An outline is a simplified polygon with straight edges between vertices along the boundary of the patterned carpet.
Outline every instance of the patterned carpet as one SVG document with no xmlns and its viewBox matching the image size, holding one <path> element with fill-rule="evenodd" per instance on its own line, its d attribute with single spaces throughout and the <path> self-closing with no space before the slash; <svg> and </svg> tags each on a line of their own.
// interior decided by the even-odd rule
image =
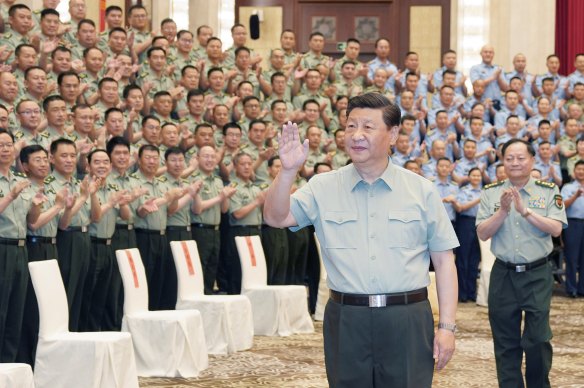
<svg viewBox="0 0 584 388">
<path fill-rule="evenodd" d="M 210 356 L 209 367 L 196 379 L 140 378 L 140 387 L 176 388 L 189 387 L 274 387 L 327 387 L 322 348 L 322 323 L 316 322 L 316 333 L 308 335 L 296 335 L 289 337 L 255 337 L 253 350 L 225 356 Z M 467 303 L 459 305 L 457 320 L 459 331 L 457 335 L 457 349 L 454 357 L 444 371 L 435 374 L 433 387 L 497 387 L 496 374 L 492 343 L 486 308 Z M 574 300 L 555 295 L 552 301 L 552 320 L 554 356 L 551 378 L 552 386 L 558 388 L 584 387 L 584 298 Z"/>
</svg>

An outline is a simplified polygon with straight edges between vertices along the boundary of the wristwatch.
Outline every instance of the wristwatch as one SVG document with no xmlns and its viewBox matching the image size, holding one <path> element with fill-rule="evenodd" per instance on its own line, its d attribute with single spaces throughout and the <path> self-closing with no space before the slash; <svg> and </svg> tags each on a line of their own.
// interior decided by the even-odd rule
<svg viewBox="0 0 584 388">
<path fill-rule="evenodd" d="M 452 323 L 445 323 L 439 322 L 438 325 L 438 329 L 443 329 L 453 332 L 451 333 L 455 333 L 457 329 L 457 325 Z"/>
<path fill-rule="evenodd" d="M 522 217 L 525 217 L 523 218 L 527 217 L 533 213 L 532 210 L 529 209 L 529 208 L 525 208 L 527 209 L 523 212 Z"/>
</svg>

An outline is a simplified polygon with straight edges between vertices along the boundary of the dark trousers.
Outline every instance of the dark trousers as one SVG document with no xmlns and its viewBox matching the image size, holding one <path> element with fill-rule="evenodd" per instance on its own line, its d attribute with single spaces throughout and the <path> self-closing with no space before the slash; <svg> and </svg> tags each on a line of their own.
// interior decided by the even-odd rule
<svg viewBox="0 0 584 388">
<path fill-rule="evenodd" d="M 193 227 L 191 232 L 192 234 L 192 239 L 196 242 L 202 267 L 204 283 L 204 290 L 205 294 L 213 294 L 214 285 L 216 280 L 218 267 L 221 241 L 220 231 L 206 228 Z"/>
<path fill-rule="evenodd" d="M 156 233 L 152 233 L 145 231 L 136 230 L 136 236 L 137 244 L 145 269 L 148 287 L 149 301 L 149 310 L 161 310 L 161 304 L 162 292 L 164 288 L 165 275 L 164 271 L 165 267 L 163 263 L 167 248 L 168 242 L 166 236 Z"/>
<path fill-rule="evenodd" d="M 286 275 L 286 284 L 295 285 L 304 285 L 304 279 L 306 272 L 306 266 L 308 254 L 309 232 L 307 227 L 294 232 L 286 229 L 289 247 L 289 254 Z"/>
<path fill-rule="evenodd" d="M 0 362 L 5 363 L 12 363 L 16 361 L 20 341 L 29 276 L 28 267 L 27 250 L 25 246 L 19 247 L 15 245 L 10 245 L 0 244 Z"/>
<path fill-rule="evenodd" d="M 109 289 L 106 298 L 106 305 L 101 328 L 105 331 L 120 331 L 123 314 L 123 300 L 124 302 L 123 286 L 119 269 L 115 255 L 115 251 L 120 250 L 133 248 L 137 248 L 136 237 L 134 230 L 123 229 L 117 228 L 112 238 L 112 248 L 114 255 L 114 259 L 112 263 L 112 274 Z"/>
<path fill-rule="evenodd" d="M 306 267 L 306 275 L 305 279 L 308 286 L 308 294 L 309 310 L 311 314 L 315 314 L 316 302 L 317 304 L 318 287 L 320 280 L 320 260 L 314 235 L 314 227 L 311 226 L 307 227 L 309 234 L 308 253 Z"/>
<path fill-rule="evenodd" d="M 425 301 L 406 305 L 399 305 L 376 308 L 342 305 L 329 299 L 325 310 L 323 331 L 324 341 L 325 362 L 328 382 L 331 388 L 345 387 L 350 388 L 386 387 L 413 388 L 431 388 L 434 365 L 433 354 L 433 343 L 434 333 L 433 318 L 429 302 Z"/>
<path fill-rule="evenodd" d="M 567 294 L 579 294 L 584 295 L 584 220 L 571 218 L 568 221 L 568 228 L 563 231 L 564 248 L 566 264 L 566 279 L 565 290 Z"/>
<path fill-rule="evenodd" d="M 230 236 L 230 229 L 228 212 L 221 215 L 220 232 L 220 246 L 219 259 L 216 278 L 218 289 L 219 287 L 220 292 L 228 292 L 230 287 L 229 280 L 229 270 L 228 263 L 229 259 L 227 256 L 230 250 L 229 246 Z"/>
<path fill-rule="evenodd" d="M 91 254 L 88 275 L 85 284 L 80 326 L 82 331 L 99 331 L 103 330 L 102 325 L 104 318 L 106 301 L 110 286 L 113 269 L 114 253 L 111 246 L 99 241 L 93 240 L 91 246 Z"/>
<path fill-rule="evenodd" d="M 553 279 L 551 265 L 547 264 L 527 271 L 518 273 L 496 261 L 491 272 L 488 300 L 489 312 L 489 319 L 493 335 L 498 381 L 500 387 L 520 388 L 525 387 L 521 368 L 523 352 L 525 355 L 526 366 L 525 381 L 528 387 L 550 387 L 549 377 L 552 361 L 552 347 L 550 343 L 552 336 L 549 320 L 549 316 L 553 284 Z M 523 334 L 521 333 L 522 313 L 525 313 Z"/>
<path fill-rule="evenodd" d="M 85 283 L 89 267 L 91 251 L 91 246 L 89 234 L 87 232 L 58 230 L 57 235 L 57 249 L 59 253 L 58 261 L 60 270 L 65 287 L 68 301 L 69 311 L 69 325 L 71 331 L 80 331 L 80 320 Z"/>
<path fill-rule="evenodd" d="M 242 281 L 241 282 L 242 272 L 238 253 L 235 242 L 235 237 L 240 236 L 252 236 L 261 235 L 259 227 L 241 226 L 232 226 L 229 230 L 229 237 L 226 245 L 227 253 L 226 251 L 227 284 L 227 289 L 223 290 L 229 294 L 240 294 Z"/>
<path fill-rule="evenodd" d="M 165 310 L 173 310 L 176 308 L 177 298 L 177 290 L 178 284 L 175 264 L 170 246 L 170 241 L 189 241 L 192 237 L 190 231 L 185 230 L 173 230 L 167 229 L 167 239 L 168 241 L 166 253 L 163 258 L 163 266 L 165 275 L 160 303 L 161 303 L 160 309 Z"/>
<path fill-rule="evenodd" d="M 286 273 L 288 265 L 289 255 L 288 237 L 287 234 L 286 229 L 276 228 L 265 226 L 262 229 L 262 245 L 264 250 L 266 261 L 269 285 L 286 285 Z"/>
<path fill-rule="evenodd" d="M 476 231 L 475 223 L 476 217 L 460 216 L 457 220 L 456 230 L 460 245 L 457 249 L 456 254 L 456 264 L 458 280 L 459 296 L 459 301 L 476 300 L 478 268 L 480 260 L 480 248 Z"/>
<path fill-rule="evenodd" d="M 31 282 L 29 279 L 28 287 L 24 309 L 24 315 L 22 325 L 22 330 L 17 359 L 17 362 L 26 363 L 34 367 L 36 349 L 38 340 L 39 322 L 39 315 L 37 299 Z M 58 257 L 56 244 L 41 242 L 37 242 L 31 238 L 27 238 L 28 262 L 56 259 Z"/>
</svg>

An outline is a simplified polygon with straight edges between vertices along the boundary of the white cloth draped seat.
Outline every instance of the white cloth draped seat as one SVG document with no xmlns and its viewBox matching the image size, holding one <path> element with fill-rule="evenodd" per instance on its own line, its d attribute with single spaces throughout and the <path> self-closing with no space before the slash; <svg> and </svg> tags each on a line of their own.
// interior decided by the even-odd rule
<svg viewBox="0 0 584 388">
<path fill-rule="evenodd" d="M 314 319 L 318 321 L 324 321 L 324 311 L 329 298 L 330 290 L 327 284 L 327 273 L 322 259 L 321 248 L 320 244 L 317 237 L 315 232 L 314 235 L 318 254 L 319 258 L 320 268 L 320 277 L 318 287 L 317 297 L 317 301 L 315 309 Z"/>
<path fill-rule="evenodd" d="M 34 377 L 36 388 L 74 387 L 79 388 L 96 388 L 100 387 L 117 388 L 138 388 L 138 381 L 132 339 L 129 333 L 109 332 L 68 332 L 68 308 L 65 290 L 58 265 L 57 260 L 35 261 L 28 264 L 31 278 L 38 302 L 40 322 L 38 344 L 36 354 Z"/>
<path fill-rule="evenodd" d="M 477 297 L 476 304 L 482 306 L 488 306 L 488 296 L 491 271 L 495 261 L 495 257 L 491 251 L 490 247 L 491 245 L 491 239 L 486 240 L 488 241 L 483 241 L 479 239 L 479 243 L 481 254 L 480 272 L 477 289 Z"/>
<path fill-rule="evenodd" d="M 252 348 L 254 334 L 252 308 L 249 299 L 243 295 L 205 295 L 202 268 L 196 242 L 192 240 L 187 241 L 174 241 L 170 243 L 177 273 L 178 284 L 176 310 L 193 309 L 200 311 L 203 321 L 208 353 L 213 354 L 226 354 Z"/>
<path fill-rule="evenodd" d="M 286 336 L 297 333 L 310 333 L 314 331 L 313 323 L 308 311 L 307 296 L 306 288 L 302 286 L 271 286 L 267 285 L 267 271 L 265 257 L 259 236 L 246 236 L 244 237 L 235 237 L 236 244 L 242 268 L 242 294 L 248 297 L 252 306 L 254 326 L 254 334 L 259 335 L 273 335 Z"/>
<path fill-rule="evenodd" d="M 201 371 L 208 367 L 208 355 L 201 315 L 197 310 L 148 311 L 148 289 L 144 267 L 138 249 L 134 248 L 116 251 L 116 256 L 124 288 L 124 314 L 122 322 L 122 331 L 131 333 L 133 340 L 136 357 L 136 368 L 139 376 L 178 377 L 197 377 Z"/>
<path fill-rule="evenodd" d="M 34 388 L 34 379 L 32 369 L 29 364 L 17 363 L 0 363 L 0 387 L 5 388 Z"/>
</svg>

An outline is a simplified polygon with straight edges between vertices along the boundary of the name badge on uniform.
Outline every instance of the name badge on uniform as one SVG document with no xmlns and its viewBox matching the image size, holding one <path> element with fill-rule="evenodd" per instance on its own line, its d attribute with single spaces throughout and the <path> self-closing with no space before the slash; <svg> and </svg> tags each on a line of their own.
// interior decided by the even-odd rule
<svg viewBox="0 0 584 388">
<path fill-rule="evenodd" d="M 494 206 L 494 208 L 493 212 L 495 213 L 499 210 L 500 206 L 500 203 L 495 203 Z"/>
<path fill-rule="evenodd" d="M 530 197 L 528 201 L 528 207 L 531 208 L 545 209 L 546 205 L 545 202 L 545 198 L 541 196 L 536 196 L 538 197 Z"/>
</svg>

